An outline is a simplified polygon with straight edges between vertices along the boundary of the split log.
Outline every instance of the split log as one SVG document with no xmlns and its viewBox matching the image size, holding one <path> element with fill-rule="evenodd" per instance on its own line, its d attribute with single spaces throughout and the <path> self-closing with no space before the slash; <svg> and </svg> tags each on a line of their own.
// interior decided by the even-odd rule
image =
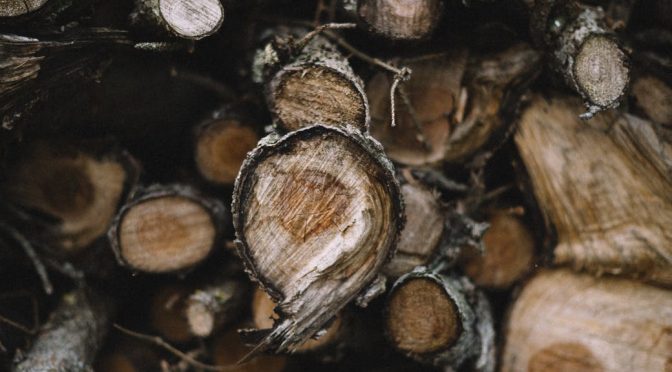
<svg viewBox="0 0 672 372">
<path fill-rule="evenodd" d="M 190 268 L 203 261 L 220 241 L 226 218 L 226 209 L 218 200 L 207 198 L 188 185 L 154 185 L 136 192 L 132 199 L 124 205 L 116 216 L 108 233 L 109 240 L 120 264 L 134 270 L 153 273 L 175 272 Z"/>
<path fill-rule="evenodd" d="M 268 75 L 257 79 L 266 81 L 265 86 L 266 99 L 276 125 L 285 131 L 291 131 L 315 124 L 334 126 L 352 126 L 364 132 L 368 130 L 370 120 L 368 103 L 362 81 L 353 71 L 347 59 L 339 52 L 335 46 L 324 37 L 316 36 L 300 50 L 295 50 L 294 40 L 296 34 L 278 29 L 277 33 L 286 37 L 281 42 L 273 41 L 256 54 L 253 69 L 258 71 L 257 76 Z"/>
<path fill-rule="evenodd" d="M 53 141 L 38 140 L 18 149 L 12 154 L 17 157 L 9 161 L 8 168 L 0 187 L 6 200 L 25 209 L 34 211 L 46 217 L 44 222 L 36 222 L 40 230 L 37 234 L 52 247 L 64 253 L 71 253 L 80 251 L 105 234 L 119 207 L 125 200 L 131 189 L 137 182 L 139 175 L 139 165 L 128 153 L 101 141 Z"/>
<path fill-rule="evenodd" d="M 526 44 L 518 44 L 501 52 L 490 55 L 477 55 L 461 50 L 443 54 L 421 57 L 401 62 L 413 70 L 410 81 L 401 84 L 396 95 L 396 127 L 390 127 L 390 88 L 393 81 L 388 74 L 380 73 L 374 76 L 366 87 L 371 106 L 372 124 L 371 132 L 374 137 L 382 142 L 389 157 L 396 162 L 407 165 L 418 166 L 439 163 L 443 161 L 459 162 L 470 156 L 493 140 L 505 128 L 507 112 L 515 109 L 521 88 L 537 73 L 540 60 L 539 55 Z"/>
<path fill-rule="evenodd" d="M 186 39 L 198 40 L 211 35 L 218 31 L 224 19 L 224 9 L 219 0 L 135 0 L 135 12 L 130 16 L 133 23 L 150 27 L 159 32 Z"/>
<path fill-rule="evenodd" d="M 505 289 L 512 285 L 530 270 L 534 259 L 535 247 L 534 239 L 528 226 L 510 210 L 500 209 L 491 212 L 488 221 L 490 226 L 483 236 L 483 245 L 486 252 L 468 252 L 462 260 L 462 266 L 465 274 L 479 286 L 488 288 Z"/>
<path fill-rule="evenodd" d="M 107 333 L 114 308 L 109 300 L 85 289 L 78 289 L 64 295 L 60 303 L 41 330 L 30 349 L 20 360 L 16 361 L 13 370 L 17 372 L 42 371 L 55 371 L 59 372 L 92 370 L 93 363 Z"/>
<path fill-rule="evenodd" d="M 232 185 L 246 156 L 257 144 L 259 137 L 251 125 L 250 119 L 241 114 L 225 108 L 217 111 L 195 129 L 195 160 L 197 168 L 202 177 L 212 183 L 220 185 Z"/>
<path fill-rule="evenodd" d="M 633 82 L 630 94 L 634 97 L 636 106 L 644 112 L 648 118 L 655 122 L 667 127 L 672 127 L 672 88 L 661 80 L 649 75 L 638 78 Z"/>
<path fill-rule="evenodd" d="M 385 157 L 379 144 L 355 130 L 317 125 L 293 132 L 279 139 L 273 135 L 265 138 L 246 160 L 234 188 L 233 211 L 239 253 L 251 278 L 256 281 L 279 303 L 277 311 L 281 318 L 256 349 L 272 348 L 279 352 L 289 350 L 311 337 L 369 283 L 393 253 L 398 235 L 403 225 L 403 207 L 391 163 Z"/>
<path fill-rule="evenodd" d="M 672 359 L 672 292 L 619 278 L 596 278 L 563 270 L 541 271 L 525 287 L 513 306 L 505 331 L 505 345 L 502 360 L 502 371 L 619 371 L 623 370 L 661 372 L 670 370 Z"/>
<path fill-rule="evenodd" d="M 188 297 L 186 303 L 185 316 L 189 326 L 190 333 L 198 337 L 206 337 L 211 335 L 215 331 L 237 319 L 242 312 L 242 309 L 246 307 L 248 297 L 247 293 L 249 288 L 244 281 L 228 277 L 220 278 L 214 282 L 196 289 Z"/>
<path fill-rule="evenodd" d="M 599 111 L 609 108 L 617 107 L 626 92 L 630 77 L 628 57 L 614 35 L 605 23 L 605 15 L 602 8 L 583 5 L 573 0 L 537 0 L 535 4 L 530 22 L 531 33 L 537 45 L 548 50 L 552 67 L 558 75 L 563 77 L 567 85 L 576 91 L 584 100 L 588 110 L 581 118 L 589 118 Z"/>
<path fill-rule="evenodd" d="M 487 298 L 481 293 L 465 278 L 450 277 L 422 267 L 399 278 L 391 290 L 386 308 L 385 328 L 390 342 L 396 349 L 407 356 L 423 363 L 457 369 L 469 365 L 473 371 L 494 371 L 495 356 L 493 323 Z"/>
<path fill-rule="evenodd" d="M 515 141 L 531 179 L 535 195 L 543 211 L 555 228 L 558 240 L 555 250 L 555 263 L 573 266 L 576 270 L 586 270 L 596 274 L 607 273 L 639 277 L 666 285 L 672 284 L 672 235 L 669 228 L 672 221 L 672 146 L 660 137 L 655 124 L 627 115 L 620 116 L 605 113 L 587 122 L 580 121 L 575 116 L 582 108 L 576 100 L 560 97 L 548 101 L 536 96 L 530 106 L 522 115 Z"/>
<path fill-rule="evenodd" d="M 401 40 L 405 41 L 425 39 L 431 35 L 442 18 L 444 5 L 442 0 L 358 0 L 357 5 L 357 14 L 364 27 L 374 34 L 392 40 Z"/>
<path fill-rule="evenodd" d="M 212 349 L 212 353 L 214 361 L 217 365 L 228 366 L 227 371 L 242 372 L 279 372 L 284 370 L 288 358 L 284 355 L 260 355 L 249 361 L 236 365 L 241 359 L 252 350 L 242 343 L 235 327 L 234 328 L 217 336 L 214 340 Z"/>
</svg>

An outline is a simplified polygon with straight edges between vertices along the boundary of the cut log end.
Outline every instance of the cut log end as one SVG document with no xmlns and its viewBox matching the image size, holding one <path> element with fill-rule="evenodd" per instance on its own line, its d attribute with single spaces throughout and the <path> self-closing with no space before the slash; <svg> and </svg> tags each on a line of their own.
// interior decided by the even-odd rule
<svg viewBox="0 0 672 372">
<path fill-rule="evenodd" d="M 629 70 L 626 60 L 626 55 L 612 38 L 602 35 L 595 35 L 590 37 L 583 43 L 576 57 L 574 65 L 574 77 L 577 85 L 585 95 L 588 101 L 602 108 L 611 107 L 624 95 L 629 79 Z"/>
<path fill-rule="evenodd" d="M 5 0 L 0 2 L 0 19 L 4 17 L 16 17 L 24 15 L 37 10 L 46 4 L 50 0 Z"/>
<path fill-rule="evenodd" d="M 408 280 L 392 294 L 388 307 L 387 328 L 394 346 L 402 351 L 417 354 L 425 354 L 447 349 L 451 347 L 459 337 L 461 332 L 461 322 L 457 307 L 440 284 L 434 281 L 422 278 Z"/>
<path fill-rule="evenodd" d="M 225 185 L 232 185 L 248 152 L 254 148 L 259 138 L 251 127 L 243 126 L 238 120 L 218 120 L 198 132 L 196 140 L 196 164 L 201 175 L 207 180 L 214 183 Z"/>
<path fill-rule="evenodd" d="M 367 116 L 367 107 L 366 98 L 359 87 L 347 76 L 336 70 L 322 66 L 304 66 L 300 68 L 293 68 L 287 71 L 282 71 L 276 75 L 271 83 L 272 91 L 272 109 L 278 117 L 280 126 L 287 131 L 291 131 L 315 124 L 321 124 L 333 126 L 351 125 L 363 131 L 366 130 Z"/>
<path fill-rule="evenodd" d="M 159 0 L 159 7 L 160 15 L 172 32 L 181 37 L 195 39 L 199 39 L 212 34 L 218 30 L 224 18 L 224 10 L 219 0 Z"/>
<path fill-rule="evenodd" d="M 206 337 L 210 335 L 215 326 L 215 313 L 204 304 L 196 302 L 198 303 L 189 303 L 186 309 L 186 317 L 188 321 L 191 333 L 199 337 Z"/>
<path fill-rule="evenodd" d="M 443 4 L 441 0 L 365 0 L 358 3 L 358 13 L 360 18 L 373 33 L 392 40 L 417 40 L 429 37 L 436 27 L 441 17 Z"/>
</svg>

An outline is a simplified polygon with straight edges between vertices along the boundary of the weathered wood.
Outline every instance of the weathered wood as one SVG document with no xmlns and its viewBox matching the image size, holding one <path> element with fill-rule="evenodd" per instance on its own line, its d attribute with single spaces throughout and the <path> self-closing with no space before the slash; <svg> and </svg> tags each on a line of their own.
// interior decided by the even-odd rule
<svg viewBox="0 0 672 372">
<path fill-rule="evenodd" d="M 357 5 L 357 13 L 363 26 L 374 34 L 392 40 L 417 40 L 429 37 L 435 29 L 442 17 L 444 4 L 442 0 L 358 0 Z"/>
<path fill-rule="evenodd" d="M 149 26 L 157 31 L 174 35 L 181 38 L 197 40 L 213 34 L 219 29 L 224 19 L 224 8 L 219 0 L 135 0 L 136 8 L 130 19 L 135 23 Z"/>
<path fill-rule="evenodd" d="M 603 114 L 586 123 L 577 119 L 582 106 L 577 101 L 562 96 L 547 100 L 537 96 L 522 115 L 515 141 L 531 179 L 535 195 L 543 211 L 556 228 L 558 241 L 555 250 L 555 263 L 598 274 L 607 273 L 639 277 L 667 285 L 672 284 L 672 235 L 668 227 L 672 221 L 672 146 L 661 137 L 654 124 L 628 115 L 623 116 Z"/>
<path fill-rule="evenodd" d="M 372 281 L 384 263 L 393 253 L 399 232 L 403 225 L 403 209 L 399 189 L 391 165 L 376 142 L 355 130 L 322 126 L 312 126 L 289 134 L 279 139 L 275 136 L 266 137 L 246 160 L 234 188 L 233 213 L 239 253 L 251 278 L 257 281 L 280 304 L 276 310 L 281 317 L 267 337 L 258 345 L 258 349 L 272 348 L 278 351 L 287 351 L 309 338 Z"/>
<path fill-rule="evenodd" d="M 39 9 L 46 4 L 49 0 L 2 0 L 0 3 L 0 19 L 3 17 L 16 17 L 24 15 Z"/>
<path fill-rule="evenodd" d="M 658 372 L 669 371 L 672 354 L 672 292 L 623 279 L 603 277 L 599 278 L 573 273 L 567 270 L 540 271 L 525 287 L 515 302 L 506 325 L 504 338 L 505 342 L 501 367 L 503 372 L 516 371 L 616 371 L 631 370 Z"/>
</svg>

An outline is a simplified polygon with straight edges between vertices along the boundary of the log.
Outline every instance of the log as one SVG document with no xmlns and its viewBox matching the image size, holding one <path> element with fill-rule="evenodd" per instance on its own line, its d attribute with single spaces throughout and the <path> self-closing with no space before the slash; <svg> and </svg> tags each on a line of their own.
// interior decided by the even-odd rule
<svg viewBox="0 0 672 372">
<path fill-rule="evenodd" d="M 665 285 L 672 285 L 672 235 L 668 227 L 672 221 L 672 146 L 661 137 L 654 124 L 631 116 L 605 113 L 585 123 L 574 117 L 581 109 L 580 103 L 570 98 L 557 97 L 547 101 L 537 95 L 522 115 L 515 141 L 530 178 L 538 204 L 557 232 L 557 244 L 554 250 L 554 262 L 599 275 L 605 273 L 637 277 Z"/>
<path fill-rule="evenodd" d="M 588 119 L 601 110 L 617 107 L 627 90 L 630 78 L 628 56 L 605 23 L 605 15 L 602 8 L 582 5 L 572 0 L 540 0 L 535 2 L 530 21 L 530 30 L 537 46 L 547 49 L 552 67 L 558 75 L 563 77 L 567 85 L 576 91 L 583 99 L 588 111 L 581 118 Z"/>
<path fill-rule="evenodd" d="M 228 366 L 227 371 L 242 372 L 279 372 L 284 370 L 287 363 L 287 356 L 283 355 L 260 355 L 246 363 L 236 364 L 253 349 L 244 345 L 241 341 L 235 327 L 216 336 L 212 345 L 212 353 L 214 361 L 217 365 Z"/>
<path fill-rule="evenodd" d="M 649 119 L 666 127 L 672 127 L 672 88 L 660 79 L 650 75 L 645 75 L 634 80 L 630 94 L 635 99 L 635 104 Z"/>
<path fill-rule="evenodd" d="M 280 304 L 276 310 L 281 318 L 256 349 L 272 348 L 279 352 L 289 350 L 311 337 L 361 291 L 375 276 L 392 254 L 404 220 L 399 188 L 391 165 L 376 142 L 355 130 L 317 125 L 290 133 L 279 139 L 273 135 L 265 138 L 246 160 L 234 188 L 233 205 L 234 226 L 236 231 L 238 251 L 251 278 L 259 283 Z"/>
<path fill-rule="evenodd" d="M 135 0 L 135 9 L 131 16 L 132 23 L 150 28 L 160 33 L 172 35 L 181 38 L 193 40 L 198 40 L 211 35 L 218 31 L 224 19 L 224 8 L 219 0 Z"/>
<path fill-rule="evenodd" d="M 461 50 L 440 54 L 435 54 L 402 61 L 402 65 L 412 68 L 413 73 L 409 82 L 402 83 L 396 95 L 396 127 L 390 126 L 390 88 L 393 81 L 388 74 L 378 73 L 368 82 L 367 93 L 371 106 L 372 125 L 371 134 L 383 144 L 389 157 L 396 162 L 412 166 L 433 165 L 444 161 L 460 163 L 494 140 L 498 132 L 502 132 L 506 125 L 507 112 L 515 109 L 521 86 L 525 85 L 538 71 L 540 56 L 526 44 L 518 44 L 500 52 L 487 55 L 480 55 Z"/>
<path fill-rule="evenodd" d="M 25 15 L 29 13 L 37 10 L 44 6 L 49 0 L 3 0 L 0 4 L 0 20 L 5 17 L 17 17 Z"/>
<path fill-rule="evenodd" d="M 573 273 L 567 270 L 546 270 L 539 273 L 527 284 L 513 305 L 505 330 L 505 343 L 502 359 L 502 371 L 620 371 L 624 370 L 660 372 L 669 371 L 672 359 L 672 292 L 624 279 L 604 277 L 599 278 Z"/>
<path fill-rule="evenodd" d="M 291 131 L 315 124 L 334 126 L 352 126 L 364 132 L 368 130 L 370 120 L 368 103 L 362 81 L 353 71 L 348 61 L 331 42 L 321 36 L 314 37 L 305 47 L 297 51 L 291 50 L 298 33 L 279 29 L 276 33 L 287 37 L 284 43 L 273 42 L 257 53 L 253 69 L 264 71 L 270 71 L 264 79 L 266 100 L 274 119 L 274 123 L 283 131 Z M 271 59 L 276 65 L 269 65 L 269 50 L 273 50 L 273 44 L 278 50 L 274 56 L 287 54 L 283 49 L 291 49 L 286 60 Z"/>
<path fill-rule="evenodd" d="M 233 185 L 240 168 L 245 157 L 256 145 L 259 139 L 257 132 L 253 128 L 251 120 L 240 113 L 226 108 L 215 112 L 206 120 L 195 128 L 194 141 L 196 167 L 202 177 L 209 182 L 218 185 Z"/>
<path fill-rule="evenodd" d="M 226 224 L 226 209 L 218 200 L 207 198 L 191 187 L 179 184 L 161 185 L 157 184 L 137 191 L 131 200 L 123 206 L 116 216 L 108 233 L 111 246 L 120 264 L 133 270 L 154 273 L 160 273 L 182 271 L 195 266 L 206 258 L 218 244 Z"/>
<path fill-rule="evenodd" d="M 46 221 L 37 221 L 45 218 L 35 217 L 38 233 L 32 232 L 32 236 L 41 235 L 40 240 L 62 253 L 76 253 L 89 246 L 98 238 L 105 234 L 119 207 L 126 199 L 131 189 L 137 182 L 140 170 L 138 163 L 125 151 L 103 141 L 78 141 L 54 139 L 50 141 L 38 140 L 21 147 L 14 152 L 3 181 L 0 185 L 4 198 L 14 204 L 48 217 Z"/>
<path fill-rule="evenodd" d="M 454 369 L 465 368 L 476 371 L 494 371 L 495 362 L 494 331 L 489 305 L 486 297 L 481 293 L 465 278 L 447 276 L 419 266 L 416 270 L 403 276 L 396 281 L 390 292 L 385 310 L 385 330 L 391 344 L 404 355 L 423 363 Z"/>
<path fill-rule="evenodd" d="M 531 230 L 512 210 L 498 209 L 490 212 L 488 220 L 490 226 L 484 235 L 482 240 L 485 252 L 481 253 L 470 251 L 461 260 L 461 265 L 466 275 L 477 285 L 481 287 L 497 289 L 505 289 L 510 287 L 530 270 L 534 260 L 535 252 L 535 243 Z"/>
<path fill-rule="evenodd" d="M 194 336 L 191 331 L 185 314 L 187 299 L 190 293 L 190 288 L 185 285 L 175 283 L 159 287 L 151 297 L 149 305 L 149 317 L 151 326 L 161 337 L 170 342 L 179 343 L 185 343 L 192 340 Z"/>
<path fill-rule="evenodd" d="M 357 5 L 357 14 L 363 27 L 375 35 L 395 41 L 414 41 L 428 38 L 436 28 L 442 18 L 444 5 L 442 0 L 358 0 Z"/>
<path fill-rule="evenodd" d="M 52 371 L 63 372 L 92 370 L 92 366 L 98 351 L 101 347 L 109 327 L 109 323 L 113 315 L 114 307 L 109 299 L 83 288 L 65 294 L 57 308 L 53 311 L 48 320 L 42 327 L 31 347 L 22 358 L 16 361 L 12 370 L 18 372 L 43 371 Z"/>
<path fill-rule="evenodd" d="M 229 277 L 225 277 L 216 280 L 192 291 L 186 302 L 185 316 L 189 327 L 190 333 L 198 337 L 207 337 L 217 330 L 224 326 L 229 324 L 240 316 L 248 302 L 248 286 L 246 282 Z"/>
</svg>

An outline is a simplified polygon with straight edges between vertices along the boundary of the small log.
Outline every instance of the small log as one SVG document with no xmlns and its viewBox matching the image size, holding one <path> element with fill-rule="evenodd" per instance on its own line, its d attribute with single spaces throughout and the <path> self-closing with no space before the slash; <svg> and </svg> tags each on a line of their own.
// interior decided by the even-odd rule
<svg viewBox="0 0 672 372">
<path fill-rule="evenodd" d="M 581 118 L 589 118 L 599 111 L 618 106 L 627 89 L 630 78 L 628 57 L 611 31 L 605 24 L 605 14 L 602 8 L 582 5 L 573 0 L 540 0 L 535 2 L 530 23 L 530 29 L 537 45 L 548 50 L 552 66 L 559 76 L 563 77 L 567 85 L 576 91 L 583 99 L 588 110 Z"/>
<path fill-rule="evenodd" d="M 505 372 L 522 370 L 534 372 L 541 371 L 645 371 L 658 372 L 669 371 L 672 359 L 672 292 L 619 278 L 599 278 L 573 273 L 567 270 L 541 271 L 526 285 L 514 304 L 507 322 L 501 370 Z"/>
<path fill-rule="evenodd" d="M 44 371 L 55 371 L 60 372 L 92 370 L 93 363 L 108 330 L 114 307 L 109 300 L 85 289 L 78 289 L 64 295 L 60 303 L 50 316 L 49 320 L 44 324 L 31 347 L 21 359 L 16 361 L 13 370 L 17 372 Z"/>
<path fill-rule="evenodd" d="M 645 75 L 634 80 L 630 94 L 634 98 L 636 106 L 644 112 L 648 118 L 655 122 L 667 127 L 672 127 L 672 88 L 661 80 L 649 75 Z"/>
<path fill-rule="evenodd" d="M 312 336 L 373 280 L 392 253 L 403 224 L 403 210 L 399 188 L 391 165 L 376 142 L 355 130 L 317 125 L 293 132 L 279 139 L 273 135 L 265 138 L 246 160 L 234 188 L 233 211 L 239 253 L 251 278 L 259 283 L 279 304 L 276 310 L 281 318 L 267 337 L 258 345 L 257 350 L 272 348 L 279 352 L 288 351 Z"/>
<path fill-rule="evenodd" d="M 668 227 L 672 222 L 672 145 L 661 138 L 655 124 L 627 115 L 619 116 L 605 113 L 587 122 L 576 119 L 581 109 L 579 102 L 565 97 L 557 97 L 549 101 L 537 96 L 522 115 L 515 141 L 530 177 L 536 198 L 542 210 L 555 227 L 558 241 L 554 251 L 555 263 L 598 274 L 607 273 L 639 277 L 666 285 L 672 284 L 672 235 Z"/>
<path fill-rule="evenodd" d="M 394 41 L 410 41 L 428 38 L 436 28 L 442 17 L 444 5 L 442 0 L 358 0 L 357 5 L 357 14 L 364 27 L 374 34 Z"/>
<path fill-rule="evenodd" d="M 37 10 L 44 6 L 49 0 L 3 0 L 0 4 L 0 20 L 5 17 L 17 17 L 22 16 Z"/>
<path fill-rule="evenodd" d="M 190 294 L 186 302 L 185 316 L 187 320 L 191 334 L 200 337 L 206 337 L 211 335 L 215 331 L 237 319 L 238 316 L 242 313 L 242 309 L 247 306 L 247 293 L 249 288 L 244 281 L 231 278 L 220 278 L 219 280 L 195 290 Z"/>
<path fill-rule="evenodd" d="M 3 181 L 0 186 L 5 199 L 20 207 L 38 212 L 52 221 L 36 222 L 42 240 L 47 241 L 49 246 L 66 253 L 78 252 L 88 246 L 107 231 L 119 207 L 125 200 L 131 189 L 137 182 L 139 175 L 139 164 L 126 152 L 99 141 L 79 142 L 54 140 L 50 142 L 39 140 L 18 149 L 13 155 L 17 157 L 11 160 Z"/>
<path fill-rule="evenodd" d="M 371 132 L 374 137 L 382 142 L 389 157 L 396 162 L 407 165 L 416 166 L 435 164 L 443 161 L 461 162 L 495 139 L 496 133 L 504 131 L 506 112 L 516 109 L 520 86 L 528 82 L 538 70 L 540 56 L 526 44 L 518 44 L 498 53 L 487 55 L 478 55 L 462 50 L 405 60 L 400 63 L 412 69 L 413 73 L 409 81 L 401 84 L 396 94 L 396 127 L 390 126 L 390 89 L 392 80 L 389 74 L 378 73 L 368 82 L 367 93 L 371 106 L 372 123 Z"/>
<path fill-rule="evenodd" d="M 186 285 L 178 284 L 173 284 L 160 287 L 152 296 L 150 300 L 149 309 L 150 326 L 159 333 L 161 337 L 171 342 L 180 343 L 184 343 L 193 339 L 194 335 L 190 332 L 190 328 L 185 314 L 187 299 L 190 293 L 190 289 Z"/>
<path fill-rule="evenodd" d="M 249 119 L 227 109 L 223 109 L 216 112 L 196 128 L 194 138 L 195 146 L 195 162 L 198 170 L 202 177 L 212 183 L 220 185 L 232 185 L 246 156 L 257 144 L 259 137 L 257 133 L 250 124 Z"/>
<path fill-rule="evenodd" d="M 334 126 L 352 126 L 364 132 L 368 130 L 370 120 L 368 103 L 362 81 L 353 71 L 348 61 L 336 48 L 332 43 L 322 36 L 316 36 L 303 48 L 297 51 L 293 50 L 295 34 L 280 30 L 277 32 L 287 38 L 280 43 L 274 41 L 256 55 L 254 69 L 272 72 L 266 78 L 265 89 L 266 99 L 277 126 L 284 131 L 291 131 L 315 124 Z M 273 48 L 277 49 L 272 60 L 277 65 L 269 66 L 267 56 Z M 290 50 L 287 60 L 277 60 L 278 55 L 286 55 L 284 49 Z"/>
<path fill-rule="evenodd" d="M 414 271 L 399 278 L 391 290 L 386 307 L 385 328 L 390 342 L 398 351 L 420 362 L 442 367 L 458 369 L 470 363 L 470 370 L 479 371 L 494 371 L 495 354 L 494 345 L 494 331 L 488 301 L 467 279 L 446 276 L 420 266 Z"/>
<path fill-rule="evenodd" d="M 287 363 L 288 356 L 282 355 L 260 355 L 249 361 L 236 365 L 240 360 L 253 349 L 244 345 L 241 341 L 235 327 L 218 335 L 214 340 L 212 348 L 212 354 L 215 364 L 223 366 L 227 366 L 226 371 L 243 372 L 278 372 L 283 371 Z"/>
<path fill-rule="evenodd" d="M 224 19 L 224 8 L 219 0 L 135 0 L 135 9 L 131 17 L 132 22 L 139 25 L 147 26 L 159 32 L 186 39 L 197 40 L 213 34 L 218 31 Z"/>
<path fill-rule="evenodd" d="M 119 263 L 133 270 L 155 273 L 173 272 L 188 269 L 203 261 L 212 251 L 219 241 L 226 224 L 226 208 L 217 200 L 205 197 L 189 186 L 176 184 L 174 185 L 154 185 L 136 192 L 132 200 L 125 204 L 116 216 L 108 233 L 111 244 Z"/>
<path fill-rule="evenodd" d="M 535 247 L 535 242 L 529 227 L 517 216 L 509 210 L 501 209 L 491 212 L 488 221 L 490 226 L 483 236 L 483 245 L 485 249 L 484 253 L 469 252 L 462 260 L 462 266 L 465 273 L 475 284 L 481 287 L 500 289 L 508 288 L 530 270 L 534 259 Z"/>
</svg>

